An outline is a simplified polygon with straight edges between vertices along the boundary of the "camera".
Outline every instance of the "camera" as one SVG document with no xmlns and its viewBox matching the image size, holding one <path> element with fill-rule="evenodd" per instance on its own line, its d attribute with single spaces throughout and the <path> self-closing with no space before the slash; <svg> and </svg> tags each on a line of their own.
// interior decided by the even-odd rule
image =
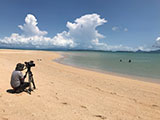
<svg viewBox="0 0 160 120">
<path fill-rule="evenodd" d="M 28 61 L 30 62 L 25 62 L 26 69 L 27 68 L 35 67 L 35 65 L 34 61 Z"/>
</svg>

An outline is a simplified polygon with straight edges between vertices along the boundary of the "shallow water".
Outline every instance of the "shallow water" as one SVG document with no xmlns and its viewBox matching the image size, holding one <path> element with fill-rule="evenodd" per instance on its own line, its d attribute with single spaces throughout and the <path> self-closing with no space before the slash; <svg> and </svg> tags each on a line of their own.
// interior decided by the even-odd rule
<svg viewBox="0 0 160 120">
<path fill-rule="evenodd" d="M 158 53 L 132 53 L 108 52 L 86 52 L 84 51 L 80 52 L 75 51 L 73 52 L 63 52 L 64 56 L 67 56 L 62 59 L 61 62 L 62 63 L 79 67 L 88 68 L 93 70 L 97 70 L 104 71 L 102 72 L 108 71 L 121 74 L 134 76 L 141 77 L 149 78 L 159 80 L 156 82 L 160 82 L 160 54 Z M 131 62 L 128 61 L 131 60 Z"/>
</svg>

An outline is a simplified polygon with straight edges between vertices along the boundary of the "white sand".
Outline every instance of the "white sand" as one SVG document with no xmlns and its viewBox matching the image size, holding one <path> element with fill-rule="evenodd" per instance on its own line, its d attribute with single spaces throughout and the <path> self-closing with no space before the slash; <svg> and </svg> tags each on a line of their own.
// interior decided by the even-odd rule
<svg viewBox="0 0 160 120">
<path fill-rule="evenodd" d="M 123 77 L 100 73 L 81 69 L 56 63 L 56 62 L 51 61 L 61 56 L 59 54 L 52 52 L 36 51 L 8 50 L 0 50 L 0 85 L 1 83 L 0 92 L 0 119 L 3 120 L 104 120 L 160 120 L 160 84 L 150 83 L 145 82 Z M 12 94 L 5 91 L 11 89 L 10 84 L 10 79 L 12 71 L 15 69 L 16 64 L 20 62 L 28 61 L 30 60 L 34 60 L 36 64 L 36 67 L 31 69 L 34 75 L 35 82 L 37 89 L 30 95 L 24 92 L 19 94 Z M 37 60 L 42 58 L 42 61 Z"/>
</svg>

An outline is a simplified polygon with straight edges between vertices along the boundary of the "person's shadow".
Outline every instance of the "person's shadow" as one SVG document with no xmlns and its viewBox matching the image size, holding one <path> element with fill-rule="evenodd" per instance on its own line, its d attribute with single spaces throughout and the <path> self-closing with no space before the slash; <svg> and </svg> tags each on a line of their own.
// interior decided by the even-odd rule
<svg viewBox="0 0 160 120">
<path fill-rule="evenodd" d="M 27 92 L 28 94 L 28 90 L 25 88 L 29 87 L 29 83 L 28 82 L 24 82 L 21 86 L 21 90 L 16 90 L 16 91 L 13 89 L 9 89 L 5 91 L 12 94 L 18 94 L 23 92 Z"/>
<path fill-rule="evenodd" d="M 17 94 L 22 92 L 24 91 L 16 91 L 13 89 L 9 89 L 5 91 L 12 94 Z"/>
</svg>

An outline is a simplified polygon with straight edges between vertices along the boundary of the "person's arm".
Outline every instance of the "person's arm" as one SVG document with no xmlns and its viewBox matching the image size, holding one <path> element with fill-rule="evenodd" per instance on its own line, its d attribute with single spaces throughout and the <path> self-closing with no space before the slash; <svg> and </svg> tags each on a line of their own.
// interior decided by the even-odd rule
<svg viewBox="0 0 160 120">
<path fill-rule="evenodd" d="M 21 77 L 19 78 L 21 83 L 24 83 L 24 80 L 26 75 L 26 73 L 24 77 L 21 71 L 19 75 Z"/>
<path fill-rule="evenodd" d="M 27 74 L 27 72 L 26 72 L 23 78 L 24 80 L 26 78 Z"/>
</svg>

